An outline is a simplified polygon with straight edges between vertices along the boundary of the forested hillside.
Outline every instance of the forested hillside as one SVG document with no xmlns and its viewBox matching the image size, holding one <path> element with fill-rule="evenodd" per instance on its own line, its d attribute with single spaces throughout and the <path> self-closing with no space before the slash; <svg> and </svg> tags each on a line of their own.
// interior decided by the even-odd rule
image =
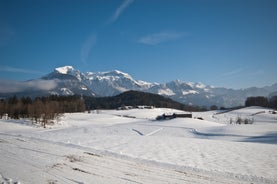
<svg viewBox="0 0 277 184">
<path fill-rule="evenodd" d="M 131 90 L 112 97 L 84 97 L 85 104 L 87 109 L 113 109 L 124 106 L 134 106 L 144 105 L 158 107 L 171 108 L 189 111 L 198 111 L 207 110 L 196 106 L 192 106 L 183 104 L 175 101 L 169 98 L 163 97 L 163 96 L 150 93 L 135 91 Z"/>
</svg>

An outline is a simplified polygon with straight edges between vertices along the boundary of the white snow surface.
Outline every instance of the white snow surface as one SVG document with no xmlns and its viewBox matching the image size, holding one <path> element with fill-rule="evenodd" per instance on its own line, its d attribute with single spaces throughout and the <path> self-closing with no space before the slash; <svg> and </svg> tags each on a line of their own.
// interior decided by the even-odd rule
<svg viewBox="0 0 277 184">
<path fill-rule="evenodd" d="M 183 91 L 182 92 L 183 95 L 194 94 L 198 94 L 198 92 L 194 90 L 186 90 L 188 91 L 185 90 Z"/>
<path fill-rule="evenodd" d="M 159 95 L 164 95 L 171 96 L 175 95 L 175 94 L 171 89 L 167 88 L 165 89 L 159 89 L 158 92 Z"/>
<path fill-rule="evenodd" d="M 56 71 L 62 74 L 66 74 L 69 73 L 69 72 L 74 70 L 75 69 L 71 66 L 65 66 L 61 67 L 55 68 Z"/>
<path fill-rule="evenodd" d="M 45 129 L 32 125 L 29 120 L 0 120 L 0 183 L 201 183 L 277 183 L 277 115 L 271 113 L 271 109 L 256 107 L 250 107 L 228 112 L 220 111 L 213 111 L 193 113 L 193 118 L 178 118 L 170 120 L 156 121 L 156 117 L 161 114 L 190 113 L 178 110 L 161 108 L 147 109 L 115 110 L 99 110 L 88 113 L 78 113 L 64 114 L 56 124 Z M 254 119 L 254 124 L 242 125 L 229 124 L 230 120 L 238 117 Z M 200 117 L 205 120 L 195 119 Z"/>
</svg>

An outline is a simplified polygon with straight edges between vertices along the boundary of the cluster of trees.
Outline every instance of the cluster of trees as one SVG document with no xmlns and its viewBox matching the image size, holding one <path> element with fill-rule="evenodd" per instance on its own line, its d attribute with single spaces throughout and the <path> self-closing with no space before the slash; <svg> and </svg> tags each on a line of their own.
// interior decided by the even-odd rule
<svg viewBox="0 0 277 184">
<path fill-rule="evenodd" d="M 256 97 L 248 97 L 245 102 L 245 105 L 246 107 L 251 106 L 255 106 L 268 107 L 272 108 L 277 109 L 277 96 L 274 96 L 270 98 L 267 98 L 262 96 L 258 96 Z"/>
<path fill-rule="evenodd" d="M 39 97 L 32 99 L 29 97 L 24 97 L 18 98 L 15 96 L 5 100 L 4 99 L 0 100 L 0 119 L 6 114 L 13 119 L 26 118 L 30 118 L 35 123 L 41 123 L 43 127 L 52 120 L 60 116 L 60 114 L 68 112 L 80 112 L 85 111 L 85 106 L 84 102 L 80 96 L 59 96 L 54 95 L 47 97 Z"/>
<path fill-rule="evenodd" d="M 240 124 L 238 125 L 243 124 L 253 124 L 254 122 L 254 118 L 245 118 L 237 117 L 234 121 L 231 117 L 230 122 L 230 124 Z"/>
</svg>

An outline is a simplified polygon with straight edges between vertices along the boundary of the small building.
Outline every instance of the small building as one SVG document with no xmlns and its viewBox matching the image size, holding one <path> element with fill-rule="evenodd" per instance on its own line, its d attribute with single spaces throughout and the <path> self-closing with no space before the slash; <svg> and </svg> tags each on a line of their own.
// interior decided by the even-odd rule
<svg viewBox="0 0 277 184">
<path fill-rule="evenodd" d="M 156 117 L 156 120 L 167 120 L 177 118 L 192 118 L 192 114 L 182 114 L 172 113 L 174 114 L 171 114 L 167 115 L 169 114 L 164 114 Z"/>
</svg>

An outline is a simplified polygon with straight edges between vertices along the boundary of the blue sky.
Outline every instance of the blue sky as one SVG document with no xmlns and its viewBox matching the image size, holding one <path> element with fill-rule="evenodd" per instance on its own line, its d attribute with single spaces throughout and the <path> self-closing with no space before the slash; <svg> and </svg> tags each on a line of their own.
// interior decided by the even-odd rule
<svg viewBox="0 0 277 184">
<path fill-rule="evenodd" d="M 108 71 L 117 69 L 130 74 L 136 79 L 162 83 L 177 79 L 238 89 L 253 86 L 259 87 L 272 84 L 277 82 L 277 0 L 272 0 L 23 0 L 0 0 L 0 80 L 16 80 L 20 81 L 40 77 L 50 72 L 55 68 L 60 66 L 69 65 L 84 72 L 89 71 Z"/>
</svg>

